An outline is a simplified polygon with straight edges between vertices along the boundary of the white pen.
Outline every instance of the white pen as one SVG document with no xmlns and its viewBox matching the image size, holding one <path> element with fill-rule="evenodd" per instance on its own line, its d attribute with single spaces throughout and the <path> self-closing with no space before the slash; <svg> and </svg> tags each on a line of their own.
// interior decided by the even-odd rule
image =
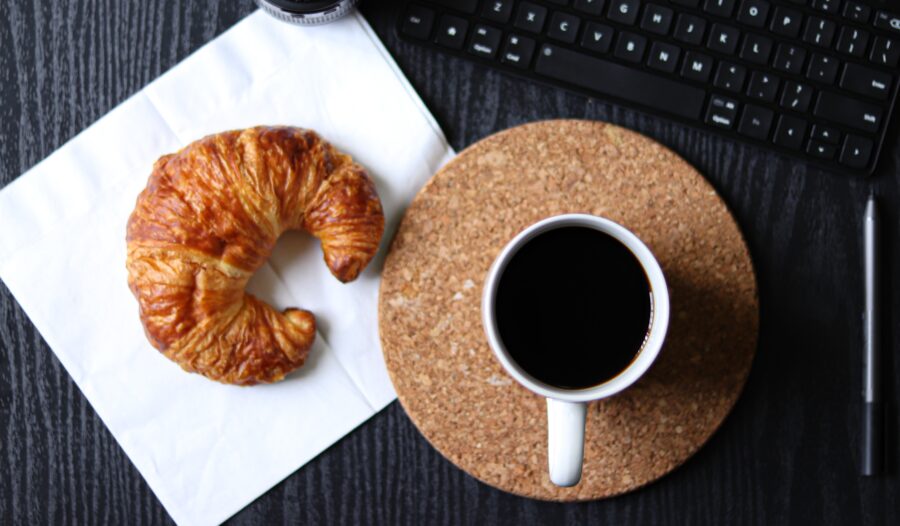
<svg viewBox="0 0 900 526">
<path fill-rule="evenodd" d="M 863 363 L 862 457 L 861 462 L 861 475 L 870 476 L 880 474 L 883 462 L 883 410 L 881 400 L 881 365 L 879 333 L 880 327 L 878 296 L 878 235 L 876 202 L 874 196 L 870 194 L 865 211 L 863 228 L 864 246 L 865 312 L 864 320 L 865 324 L 864 329 L 865 341 Z"/>
</svg>

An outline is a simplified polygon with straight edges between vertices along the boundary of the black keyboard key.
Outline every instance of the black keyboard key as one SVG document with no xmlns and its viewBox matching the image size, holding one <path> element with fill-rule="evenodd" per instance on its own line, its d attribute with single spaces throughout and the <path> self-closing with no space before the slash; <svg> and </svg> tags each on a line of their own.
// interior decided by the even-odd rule
<svg viewBox="0 0 900 526">
<path fill-rule="evenodd" d="M 468 22 L 462 18 L 450 15 L 443 15 L 439 22 L 435 40 L 436 43 L 445 47 L 458 50 L 463 48 L 465 41 L 468 28 Z"/>
<path fill-rule="evenodd" d="M 700 119 L 706 91 L 629 67 L 628 67 L 552 45 L 544 45 L 538 55 L 535 70 L 538 74 L 652 108 L 658 111 L 675 114 L 688 119 Z"/>
<path fill-rule="evenodd" d="M 900 15 L 886 12 L 887 11 L 880 11 L 876 14 L 874 23 L 875 27 L 886 30 L 893 31 L 895 34 L 900 35 Z"/>
<path fill-rule="evenodd" d="M 505 23 L 509 20 L 512 13 L 514 1 L 512 0 L 491 0 L 486 2 L 485 3 L 482 12 L 483 17 L 489 20 L 500 23 Z"/>
<path fill-rule="evenodd" d="M 429 38 L 434 24 L 435 12 L 428 8 L 414 4 L 409 6 L 401 24 L 401 32 L 406 35 L 415 38 L 424 40 Z"/>
<path fill-rule="evenodd" d="M 568 0 L 545 0 L 551 2 L 558 5 L 562 5 L 563 6 L 568 5 Z"/>
<path fill-rule="evenodd" d="M 763 0 L 743 0 L 738 12 L 737 19 L 741 23 L 757 28 L 763 28 L 765 24 L 770 7 L 769 3 Z"/>
<path fill-rule="evenodd" d="M 746 78 L 747 71 L 745 67 L 741 65 L 724 62 L 720 62 L 714 79 L 714 86 L 721 89 L 737 93 L 741 92 Z"/>
<path fill-rule="evenodd" d="M 781 80 L 770 73 L 756 71 L 751 74 L 750 82 L 748 86 L 747 93 L 749 97 L 770 102 L 774 102 Z"/>
<path fill-rule="evenodd" d="M 840 0 L 813 0 L 812 4 L 813 8 L 820 11 L 825 13 L 834 14 L 838 12 L 839 8 Z"/>
<path fill-rule="evenodd" d="M 775 69 L 797 75 L 801 74 L 806 56 L 806 50 L 803 48 L 786 44 L 779 44 L 775 56 L 773 63 Z"/>
<path fill-rule="evenodd" d="M 769 134 L 774 117 L 774 112 L 765 108 L 753 105 L 746 105 L 738 128 L 739 133 L 755 139 L 764 141 L 768 139 Z"/>
<path fill-rule="evenodd" d="M 432 2 L 442 6 L 459 10 L 469 14 L 474 14 L 477 8 L 478 0 L 430 0 Z"/>
<path fill-rule="evenodd" d="M 753 34 L 748 34 L 744 39 L 743 45 L 740 54 L 740 58 L 752 63 L 760 65 L 767 65 L 774 44 L 772 40 L 764 36 Z"/>
<path fill-rule="evenodd" d="M 621 32 L 618 37 L 614 55 L 619 58 L 634 63 L 640 63 L 643 59 L 644 53 L 646 48 L 647 40 L 642 36 L 627 32 Z"/>
<path fill-rule="evenodd" d="M 670 0 L 672 3 L 686 7 L 695 8 L 700 4 L 700 0 Z"/>
<path fill-rule="evenodd" d="M 681 72 L 682 77 L 692 80 L 705 83 L 709 79 L 714 60 L 709 56 L 690 51 L 686 53 Z"/>
<path fill-rule="evenodd" d="M 803 38 L 805 42 L 826 48 L 831 46 L 836 29 L 836 24 L 830 20 L 814 17 L 810 17 L 807 21 L 806 27 Z"/>
<path fill-rule="evenodd" d="M 677 67 L 678 60 L 681 53 L 681 49 L 674 45 L 660 42 L 654 42 L 651 47 L 650 54 L 647 63 L 649 67 L 661 71 L 668 73 L 674 73 Z"/>
<path fill-rule="evenodd" d="M 614 31 L 611 27 L 593 22 L 589 22 L 583 34 L 581 44 L 584 48 L 601 53 L 606 53 L 610 48 Z"/>
<path fill-rule="evenodd" d="M 547 8 L 528 2 L 523 2 L 518 9 L 514 25 L 518 29 L 535 33 L 540 33 L 543 28 L 547 13 Z"/>
<path fill-rule="evenodd" d="M 841 136 L 840 131 L 834 127 L 821 124 L 815 124 L 812 129 L 811 136 L 815 140 L 835 145 L 838 144 Z"/>
<path fill-rule="evenodd" d="M 837 50 L 843 53 L 857 57 L 863 57 L 868 44 L 870 33 L 859 29 L 848 27 L 843 27 L 838 38 Z"/>
<path fill-rule="evenodd" d="M 890 74 L 872 69 L 858 64 L 848 63 L 845 67 L 840 82 L 840 87 L 852 92 L 882 100 L 887 100 L 891 93 L 893 77 Z"/>
<path fill-rule="evenodd" d="M 668 8 L 652 4 L 648 4 L 645 8 L 641 26 L 646 31 L 660 35 L 664 35 L 668 34 L 674 16 L 674 12 Z"/>
<path fill-rule="evenodd" d="M 738 109 L 738 101 L 715 95 L 711 97 L 707 111 L 706 122 L 711 125 L 727 129 L 730 129 L 734 127 Z"/>
<path fill-rule="evenodd" d="M 736 50 L 740 33 L 737 28 L 718 23 L 712 25 L 711 30 L 707 44 L 708 48 L 721 53 L 729 54 L 733 54 Z"/>
<path fill-rule="evenodd" d="M 813 112 L 814 116 L 871 133 L 877 132 L 881 124 L 883 113 L 880 107 L 832 92 L 822 92 L 819 96 Z"/>
<path fill-rule="evenodd" d="M 786 83 L 781 99 L 780 104 L 784 108 L 798 112 L 806 112 L 811 102 L 813 91 L 810 86 L 792 81 Z"/>
<path fill-rule="evenodd" d="M 602 15 L 605 2 L 605 0 L 576 0 L 574 6 L 575 9 L 581 12 L 591 15 Z"/>
<path fill-rule="evenodd" d="M 574 43 L 579 29 L 580 19 L 573 15 L 561 12 L 556 12 L 552 15 L 547 35 L 551 38 L 568 43 Z"/>
<path fill-rule="evenodd" d="M 848 135 L 844 142 L 840 157 L 840 163 L 854 169 L 861 169 L 867 166 L 873 150 L 873 142 L 869 139 L 854 135 Z"/>
<path fill-rule="evenodd" d="M 699 45 L 702 43 L 706 25 L 705 20 L 699 17 L 685 14 L 679 15 L 674 33 L 674 38 L 682 42 L 694 45 Z"/>
<path fill-rule="evenodd" d="M 735 0 L 705 0 L 704 9 L 707 13 L 724 18 L 730 17 L 734 9 Z"/>
<path fill-rule="evenodd" d="M 850 1 L 845 4 L 843 16 L 853 21 L 860 23 L 867 23 L 871 16 L 871 8 L 864 4 L 854 1 Z"/>
<path fill-rule="evenodd" d="M 887 66 L 892 68 L 897 66 L 900 61 L 900 42 L 879 36 L 875 41 L 870 56 L 870 60 L 877 64 Z"/>
<path fill-rule="evenodd" d="M 497 55 L 502 33 L 499 29 L 483 25 L 479 25 L 474 28 L 472 39 L 469 46 L 469 51 L 471 54 L 488 58 L 492 58 Z"/>
<path fill-rule="evenodd" d="M 639 0 L 612 0 L 609 6 L 607 15 L 608 19 L 622 24 L 633 25 L 637 19 L 639 7 Z"/>
<path fill-rule="evenodd" d="M 797 150 L 801 149 L 806 132 L 807 126 L 807 122 L 799 118 L 784 115 L 779 120 L 774 137 L 774 143 L 783 147 Z"/>
<path fill-rule="evenodd" d="M 777 34 L 788 37 L 795 37 L 799 35 L 802 23 L 802 14 L 798 11 L 781 7 L 776 7 L 772 21 L 770 25 L 770 29 Z"/>
<path fill-rule="evenodd" d="M 535 40 L 519 35 L 511 34 L 507 39 L 501 55 L 501 61 L 519 68 L 526 68 L 530 65 L 536 45 Z"/>
<path fill-rule="evenodd" d="M 808 143 L 807 149 L 807 153 L 814 157 L 825 160 L 830 160 L 834 158 L 838 148 L 834 145 L 813 140 Z"/>
<path fill-rule="evenodd" d="M 828 84 L 834 83 L 839 67 L 839 62 L 835 57 L 817 54 L 813 54 L 810 63 L 807 73 L 807 77 L 816 81 Z"/>
</svg>

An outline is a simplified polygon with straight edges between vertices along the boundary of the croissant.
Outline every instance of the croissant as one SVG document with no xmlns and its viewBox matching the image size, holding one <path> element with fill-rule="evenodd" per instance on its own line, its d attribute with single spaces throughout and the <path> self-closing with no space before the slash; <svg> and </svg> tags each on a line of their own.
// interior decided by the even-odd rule
<svg viewBox="0 0 900 526">
<path fill-rule="evenodd" d="M 304 229 L 320 240 L 327 268 L 341 282 L 353 281 L 373 257 L 383 236 L 384 214 L 374 185 L 364 169 L 311 131 L 290 127 L 259 127 L 210 135 L 156 161 L 145 189 L 140 194 L 126 227 L 128 284 L 139 304 L 141 322 L 151 344 L 184 369 L 223 383 L 245 385 L 277 381 L 304 363 L 315 336 L 315 315 L 305 310 L 290 308 L 281 313 L 243 290 L 251 276 L 267 259 L 279 236 L 286 230 Z"/>
</svg>

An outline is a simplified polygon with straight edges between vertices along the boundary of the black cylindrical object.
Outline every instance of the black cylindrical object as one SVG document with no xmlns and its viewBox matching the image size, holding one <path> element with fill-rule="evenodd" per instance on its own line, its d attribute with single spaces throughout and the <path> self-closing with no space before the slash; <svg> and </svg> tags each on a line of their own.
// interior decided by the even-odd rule
<svg viewBox="0 0 900 526">
<path fill-rule="evenodd" d="M 879 475 L 882 471 L 884 463 L 884 410 L 881 402 L 863 402 L 862 419 L 861 455 L 860 470 L 862 476 L 872 476 Z"/>
<path fill-rule="evenodd" d="M 330 22 L 342 17 L 358 4 L 359 0 L 256 0 L 257 4 L 267 13 L 283 21 L 303 25 L 316 25 Z"/>
</svg>

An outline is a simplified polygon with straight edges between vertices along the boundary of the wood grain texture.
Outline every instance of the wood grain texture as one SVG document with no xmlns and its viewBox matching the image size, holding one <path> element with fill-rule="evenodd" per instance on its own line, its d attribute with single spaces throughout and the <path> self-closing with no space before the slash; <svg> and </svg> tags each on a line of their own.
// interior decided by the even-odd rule
<svg viewBox="0 0 900 526">
<path fill-rule="evenodd" d="M 885 285 L 888 350 L 900 344 L 900 172 L 900 146 L 896 120 L 878 176 L 869 180 L 847 179 L 750 147 L 592 99 L 525 82 L 398 41 L 393 28 L 399 0 L 370 0 L 362 9 L 458 150 L 499 129 L 539 119 L 567 117 L 605 120 L 645 133 L 675 150 L 705 174 L 733 210 L 746 237 L 758 273 L 761 309 L 760 344 L 745 392 L 725 424 L 697 455 L 670 475 L 640 491 L 610 500 L 576 504 L 543 503 L 505 494 L 473 480 L 439 456 L 417 432 L 396 402 L 233 518 L 234 524 L 285 523 L 336 524 L 660 524 L 848 524 L 883 525 L 900 523 L 900 466 L 894 453 L 889 476 L 869 481 L 857 476 L 862 291 L 860 225 L 865 196 L 872 187 L 883 197 L 889 267 L 894 271 Z M 6 0 L 0 26 L 0 185 L 5 185 L 155 77 L 253 10 L 251 0 L 57 0 Z M 0 524 L 165 524 L 171 520 L 4 286 L 0 284 Z M 885 369 L 892 452 L 899 451 L 900 361 L 889 354 Z"/>
</svg>

